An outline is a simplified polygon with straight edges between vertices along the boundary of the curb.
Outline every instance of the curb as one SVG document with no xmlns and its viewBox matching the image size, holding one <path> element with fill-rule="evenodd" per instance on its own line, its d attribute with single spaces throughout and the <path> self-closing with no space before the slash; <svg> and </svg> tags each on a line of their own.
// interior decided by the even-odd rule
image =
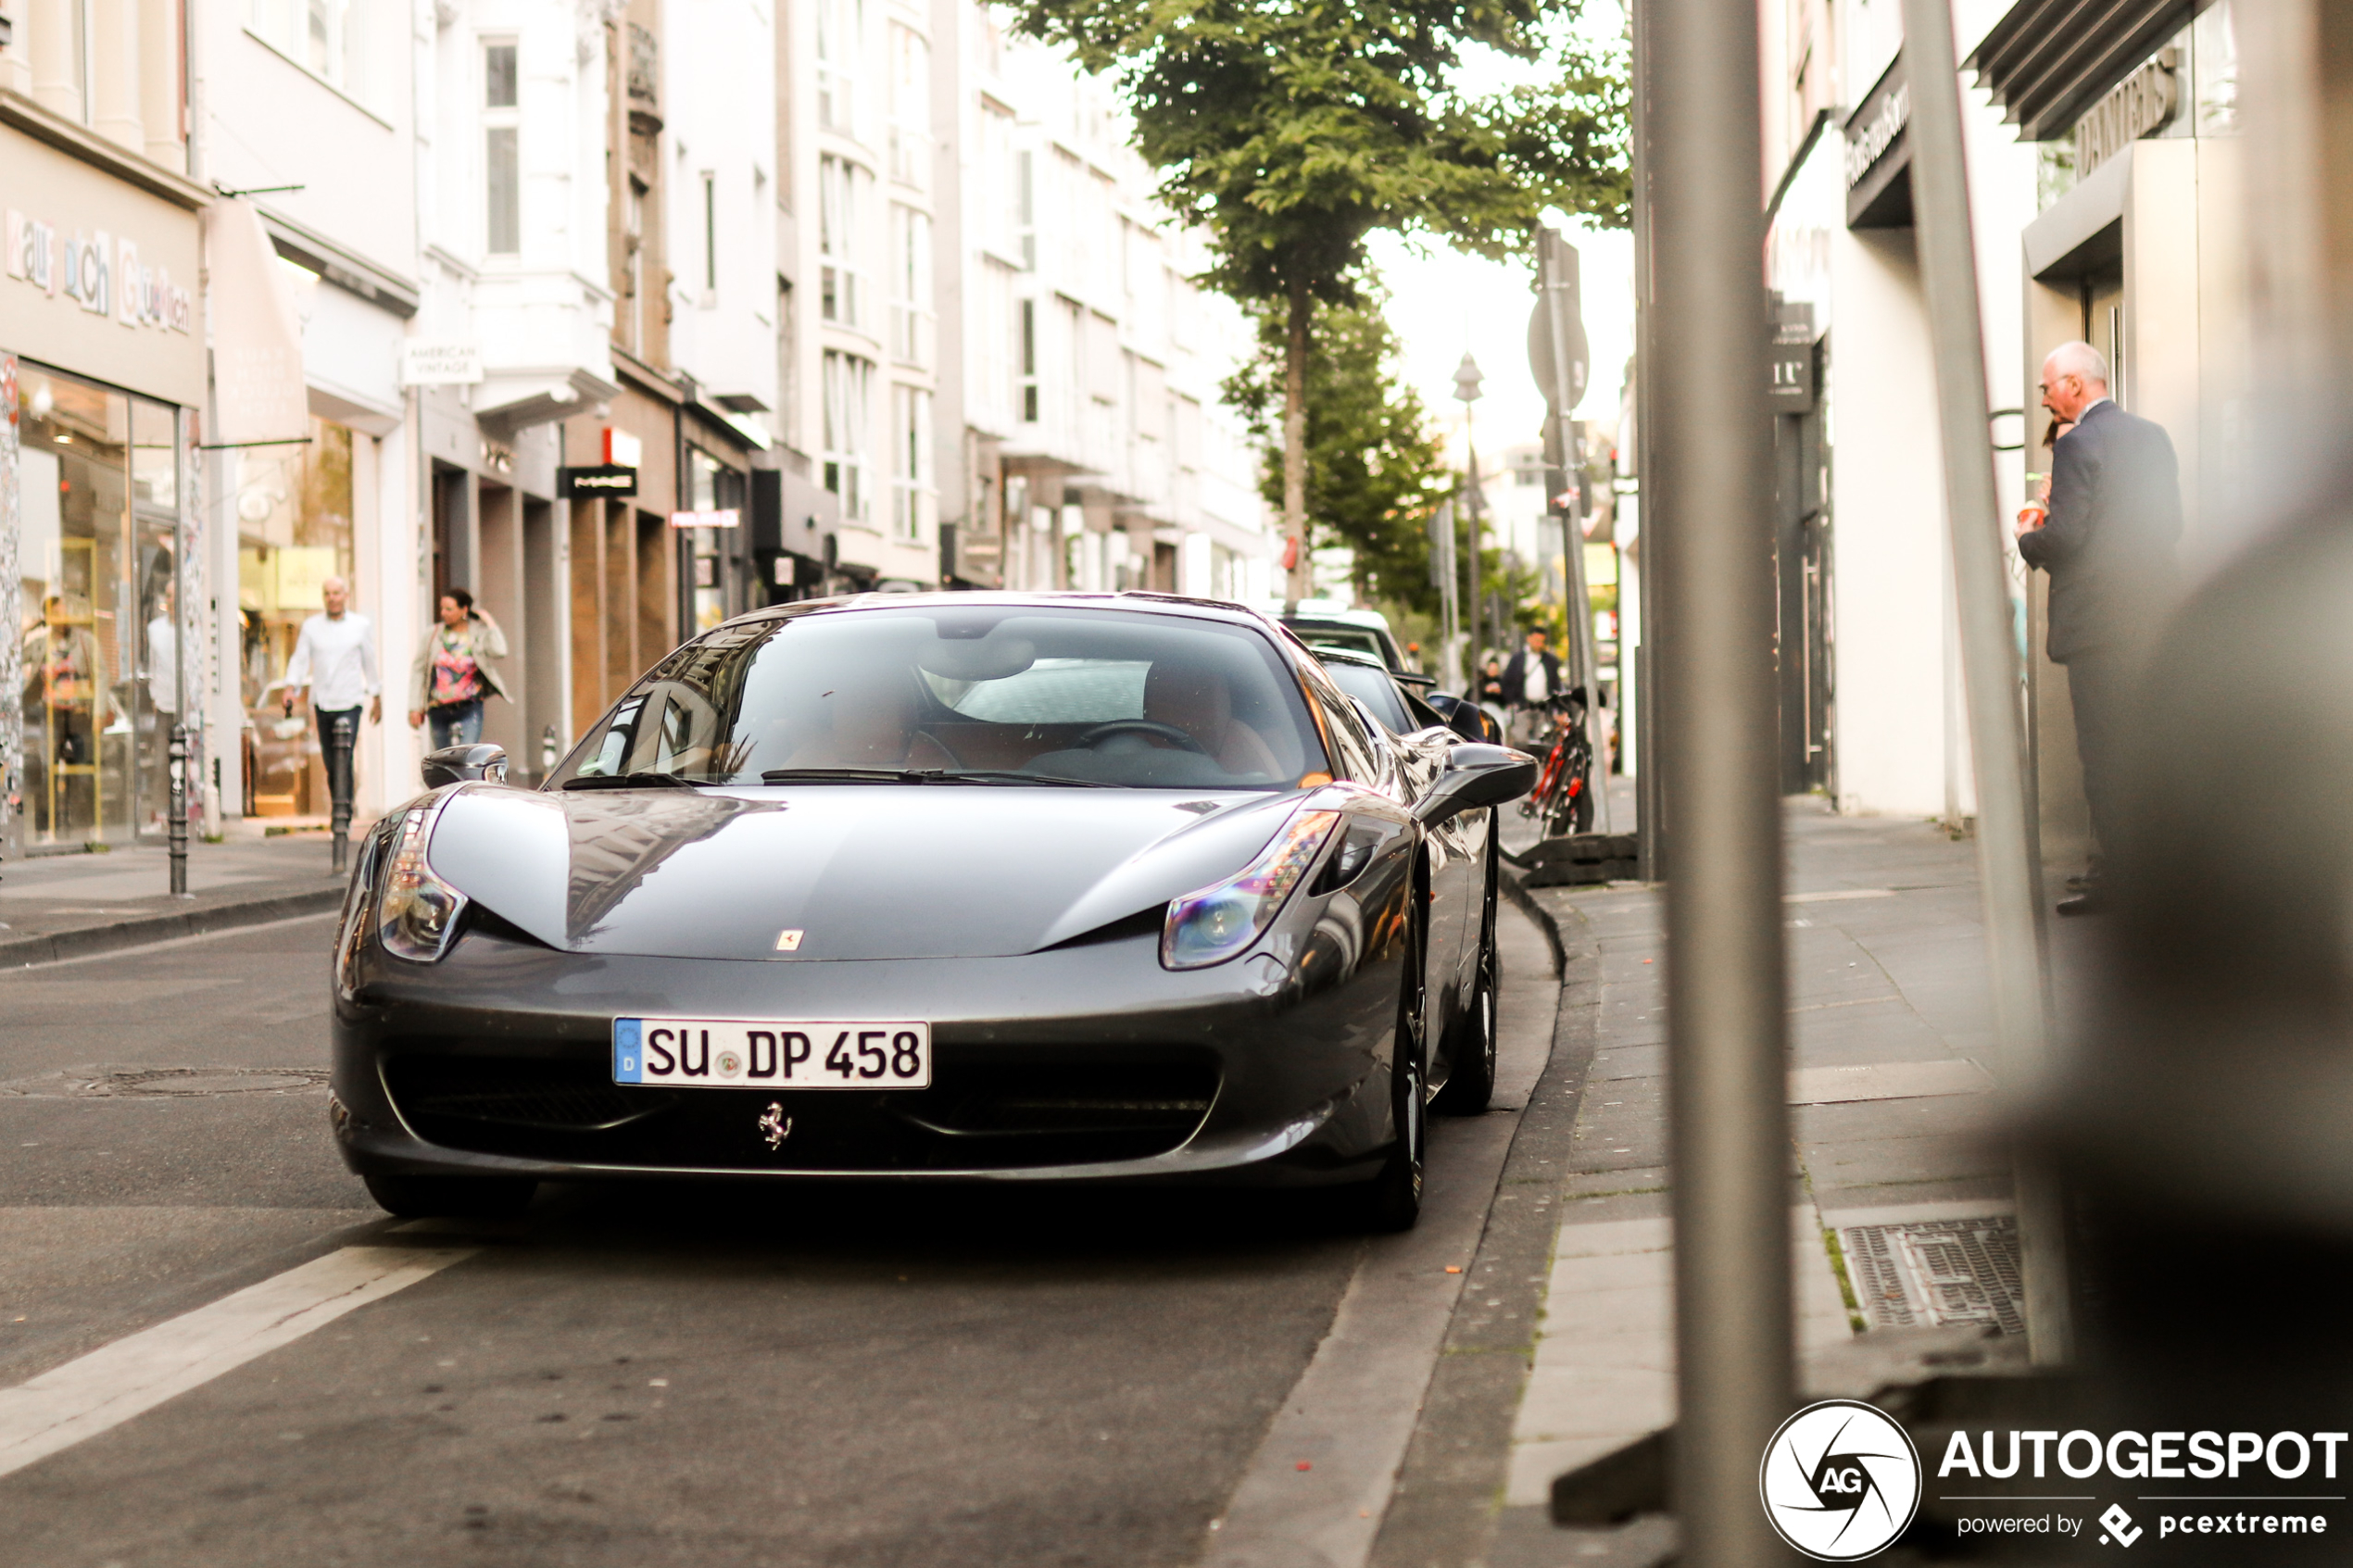
<svg viewBox="0 0 2353 1568">
<path fill-rule="evenodd" d="M 344 903 L 345 888 L 333 885 L 308 892 L 226 903 L 203 909 L 172 912 L 39 936 L 0 941 L 0 969 L 23 968 L 335 910 Z"/>
<path fill-rule="evenodd" d="M 1533 895 L 1517 868 L 1507 858 L 1498 855 L 1498 884 L 1502 895 L 1539 926 L 1551 951 L 1554 978 L 1565 978 L 1567 960 L 1567 953 L 1556 919 Z"/>
</svg>

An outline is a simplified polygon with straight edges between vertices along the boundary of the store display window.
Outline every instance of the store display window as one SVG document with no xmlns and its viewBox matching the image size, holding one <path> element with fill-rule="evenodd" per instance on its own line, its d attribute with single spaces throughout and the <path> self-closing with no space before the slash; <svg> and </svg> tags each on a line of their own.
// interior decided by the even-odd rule
<svg viewBox="0 0 2353 1568">
<path fill-rule="evenodd" d="M 250 816 L 318 816 L 329 811 L 325 774 L 312 713 L 300 704 L 290 716 L 282 709 L 283 681 L 304 620 L 324 608 L 322 586 L 331 576 L 351 581 L 354 562 L 351 430 L 333 421 L 313 418 L 310 443 L 247 448 L 236 453 L 234 503 L 239 535 L 238 583 L 242 626 L 240 684 L 245 717 L 245 812 Z"/>
<path fill-rule="evenodd" d="M 168 803 L 167 752 L 179 705 L 175 542 L 182 475 L 175 408 L 25 362 L 19 369 L 19 561 L 22 593 L 20 691 L 25 753 L 23 807 L 28 846 L 36 849 L 117 843 L 163 832 Z"/>
</svg>

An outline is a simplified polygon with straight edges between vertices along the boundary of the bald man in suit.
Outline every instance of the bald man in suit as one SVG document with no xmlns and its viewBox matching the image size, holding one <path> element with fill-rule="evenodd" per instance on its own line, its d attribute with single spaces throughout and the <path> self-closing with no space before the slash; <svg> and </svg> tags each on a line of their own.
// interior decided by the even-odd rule
<svg viewBox="0 0 2353 1568">
<path fill-rule="evenodd" d="M 2043 407 L 2073 427 L 2055 445 L 2047 517 L 2021 512 L 2017 541 L 2023 560 L 2049 574 L 2047 655 L 2068 670 L 2078 749 L 2095 838 L 2103 850 L 2112 846 L 2119 821 L 2114 747 L 2142 650 L 2178 587 L 2174 550 L 2183 528 L 2177 458 L 2163 427 L 2120 409 L 2108 395 L 2109 366 L 2091 345 L 2073 341 L 2053 351 L 2042 367 Z M 2090 914 L 2104 906 L 2095 861 L 2079 895 L 2059 903 L 2062 915 Z"/>
</svg>

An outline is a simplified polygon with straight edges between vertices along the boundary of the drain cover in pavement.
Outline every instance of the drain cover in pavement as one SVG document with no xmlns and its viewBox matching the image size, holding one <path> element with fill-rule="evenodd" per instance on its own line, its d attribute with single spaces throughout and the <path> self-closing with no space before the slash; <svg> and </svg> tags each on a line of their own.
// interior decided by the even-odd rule
<svg viewBox="0 0 2353 1568">
<path fill-rule="evenodd" d="M 223 1067 L 94 1067 L 77 1068 L 0 1084 L 0 1097 L 42 1098 L 112 1098 L 132 1096 L 193 1098 L 237 1095 L 301 1093 L 326 1085 L 330 1075 L 324 1069 Z"/>
<path fill-rule="evenodd" d="M 2015 1218 L 2003 1215 L 1847 1227 L 1839 1233 L 1856 1291 L 1874 1326 L 1971 1325 L 1996 1327 L 2007 1336 L 2025 1333 Z"/>
</svg>

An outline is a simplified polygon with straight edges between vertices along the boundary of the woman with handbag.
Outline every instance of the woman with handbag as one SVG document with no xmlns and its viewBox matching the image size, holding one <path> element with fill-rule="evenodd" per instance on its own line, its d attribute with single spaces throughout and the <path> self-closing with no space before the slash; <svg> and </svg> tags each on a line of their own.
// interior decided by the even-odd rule
<svg viewBox="0 0 2353 1568">
<path fill-rule="evenodd" d="M 495 663 L 509 652 L 503 633 L 489 613 L 477 608 L 467 589 L 452 586 L 440 596 L 438 621 L 428 630 L 412 665 L 410 724 L 415 729 L 430 721 L 434 750 L 480 741 L 484 703 L 489 696 L 509 696 Z"/>
</svg>

